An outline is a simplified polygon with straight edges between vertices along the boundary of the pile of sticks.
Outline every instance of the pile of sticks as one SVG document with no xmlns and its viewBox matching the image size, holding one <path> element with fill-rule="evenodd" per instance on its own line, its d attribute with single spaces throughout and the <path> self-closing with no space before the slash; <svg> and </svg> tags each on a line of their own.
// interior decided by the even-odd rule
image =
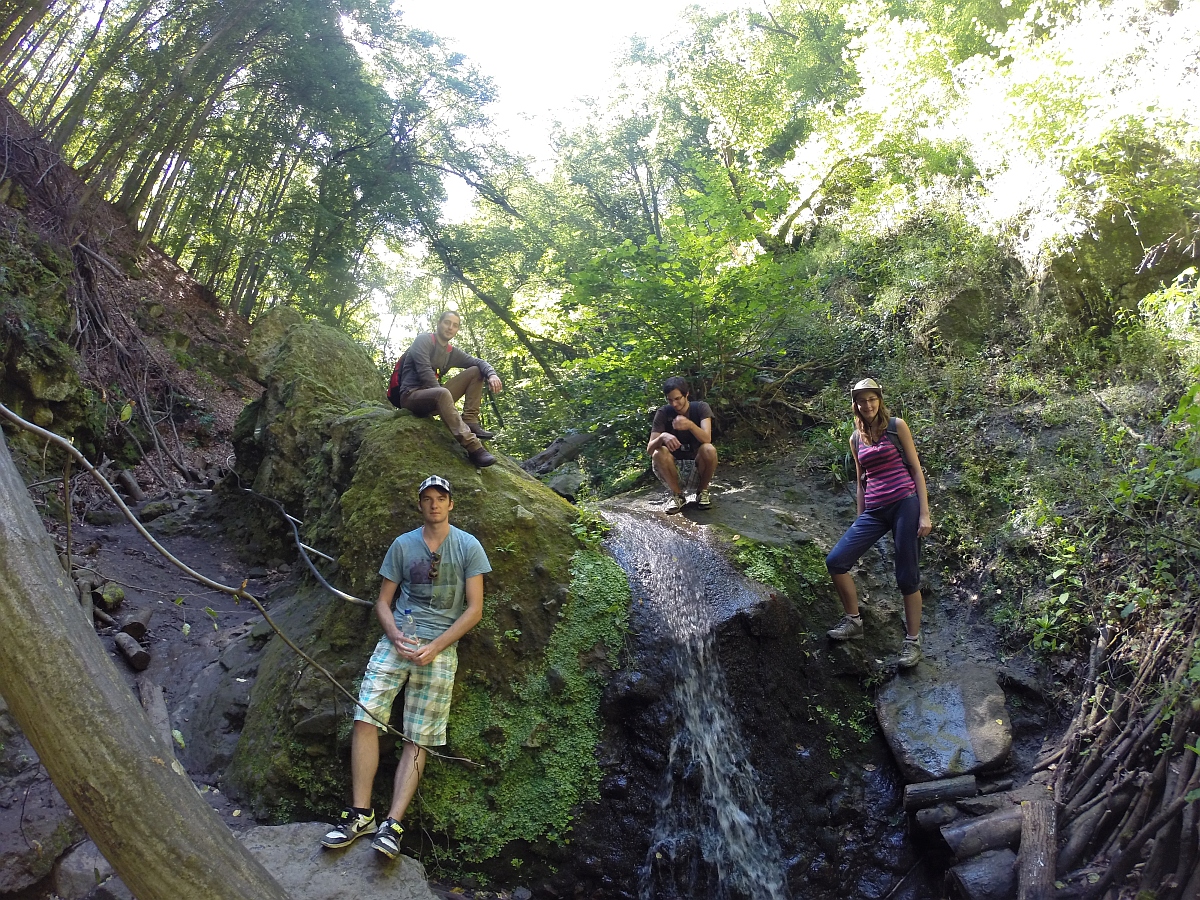
<svg viewBox="0 0 1200 900">
<path fill-rule="evenodd" d="M 1155 627 L 1137 635 L 1102 628 L 1091 648 L 1087 678 L 1075 715 L 1058 746 L 1038 761 L 1029 784 L 1013 791 L 1009 782 L 979 783 L 971 775 L 906 786 L 904 804 L 920 830 L 937 836 L 957 863 L 947 872 L 948 891 L 966 900 L 1040 900 L 1044 898 L 1086 898 L 1090 900 L 1200 900 L 1200 640 L 1200 618 L 1194 606 L 1163 617 Z"/>
<path fill-rule="evenodd" d="M 1060 743 L 1038 761 L 1029 785 L 1010 791 L 1007 784 L 978 785 L 972 775 L 905 787 L 905 808 L 924 832 L 938 834 L 957 862 L 947 874 L 948 889 L 965 900 L 1030 900 L 1046 898 L 1101 900 L 1200 900 L 1200 676 L 1200 617 L 1193 606 L 1160 618 L 1157 626 L 1140 634 L 1124 634 L 1105 627 L 1094 640 L 1078 708 Z"/>
<path fill-rule="evenodd" d="M 1200 769 L 1197 743 L 1200 730 L 1200 695 L 1195 688 L 1200 666 L 1200 620 L 1194 607 L 1176 616 L 1165 618 L 1151 631 L 1125 641 L 1103 628 L 1092 646 L 1087 680 L 1078 710 L 1059 747 L 1040 761 L 1038 767 L 1052 772 L 1061 838 L 1057 864 L 1066 888 L 1056 896 L 1112 899 L 1143 893 L 1159 900 L 1195 900 L 1200 897 Z"/>
</svg>

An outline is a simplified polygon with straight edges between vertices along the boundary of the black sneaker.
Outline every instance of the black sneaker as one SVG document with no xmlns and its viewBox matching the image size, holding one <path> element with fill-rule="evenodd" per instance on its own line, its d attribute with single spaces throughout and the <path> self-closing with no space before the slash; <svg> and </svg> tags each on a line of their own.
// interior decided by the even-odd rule
<svg viewBox="0 0 1200 900">
<path fill-rule="evenodd" d="M 403 833 L 403 829 L 399 822 L 389 816 L 381 823 L 371 846 L 390 859 L 394 859 L 400 852 L 400 843 Z"/>
<path fill-rule="evenodd" d="M 375 830 L 375 819 L 373 810 L 365 816 L 351 807 L 346 807 L 340 814 L 337 825 L 323 837 L 321 842 L 323 846 L 334 849 L 346 847 L 353 843 L 358 837 Z"/>
</svg>

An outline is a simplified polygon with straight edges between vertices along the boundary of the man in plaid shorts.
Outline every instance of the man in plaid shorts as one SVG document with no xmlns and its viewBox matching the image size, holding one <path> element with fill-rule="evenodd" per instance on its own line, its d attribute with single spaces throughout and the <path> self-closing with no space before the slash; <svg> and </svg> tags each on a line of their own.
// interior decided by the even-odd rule
<svg viewBox="0 0 1200 900">
<path fill-rule="evenodd" d="M 706 402 L 689 399 L 690 387 L 684 377 L 672 376 L 663 383 L 663 391 L 667 403 L 656 410 L 646 451 L 652 457 L 652 470 L 672 495 L 664 511 L 669 514 L 680 513 L 687 506 L 686 493 L 695 490 L 698 507 L 709 509 L 712 503 L 709 488 L 717 467 L 717 453 L 712 441 L 712 409 Z"/>
<path fill-rule="evenodd" d="M 375 609 L 384 632 L 371 658 L 360 689 L 359 704 L 353 725 L 351 749 L 352 805 L 342 810 L 337 825 L 322 838 L 322 845 L 331 848 L 346 847 L 363 834 L 374 831 L 373 848 L 390 858 L 397 856 L 403 831 L 400 822 L 416 790 L 428 756 L 425 747 L 444 745 L 457 661 L 456 642 L 480 621 L 483 609 L 483 575 L 492 568 L 477 538 L 448 524 L 453 505 L 451 482 L 434 474 L 420 484 L 418 495 L 424 526 L 395 538 L 378 572 L 383 579 Z M 370 794 L 379 762 L 379 730 L 390 718 L 393 701 L 402 688 L 405 694 L 403 724 L 404 741 L 388 815 L 376 829 Z M 416 636 L 401 634 L 410 612 Z"/>
</svg>

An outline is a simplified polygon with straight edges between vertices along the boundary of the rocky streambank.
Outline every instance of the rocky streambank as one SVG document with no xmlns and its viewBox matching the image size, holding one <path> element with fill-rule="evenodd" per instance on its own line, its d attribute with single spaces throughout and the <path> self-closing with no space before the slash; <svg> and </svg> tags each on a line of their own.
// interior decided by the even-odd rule
<svg viewBox="0 0 1200 900">
<path fill-rule="evenodd" d="M 379 373 L 352 343 L 327 328 L 266 318 L 275 336 L 257 345 L 266 391 L 244 414 L 236 432 L 237 470 L 213 492 L 174 500 L 152 526 L 162 538 L 230 583 L 244 578 L 291 641 L 351 691 L 378 633 L 369 609 L 338 597 L 308 577 L 289 524 L 271 498 L 297 519 L 303 543 L 330 558 L 320 569 L 348 595 L 371 596 L 378 562 L 392 535 L 415 525 L 414 485 L 434 469 L 456 483 L 455 522 L 480 536 L 492 560 L 484 622 L 463 641 L 448 756 L 431 764 L 404 849 L 445 878 L 475 871 L 495 885 L 520 885 L 544 897 L 755 896 L 834 897 L 937 897 L 948 852 L 926 841 L 904 807 L 903 784 L 975 773 L 986 791 L 1028 773 L 1050 720 L 1035 671 L 1009 660 L 1005 694 L 992 631 L 961 598 L 932 591 L 926 609 L 927 660 L 914 672 L 897 678 L 893 663 L 900 639 L 900 612 L 884 550 L 869 555 L 861 572 L 869 636 L 850 645 L 830 645 L 823 633 L 838 618 L 820 558 L 851 516 L 847 497 L 799 476 L 790 458 L 754 470 L 721 472 L 714 510 L 667 522 L 653 494 L 623 498 L 606 513 L 618 523 L 602 551 L 598 526 L 511 462 L 475 471 L 436 421 L 420 420 L 380 404 Z M 298 658 L 254 610 L 165 580 L 164 564 L 115 526 L 76 529 L 82 565 L 126 586 L 126 608 L 152 607 L 149 675 L 163 686 L 177 757 L 230 826 L 327 819 L 342 804 L 346 791 L 349 702 L 314 665 Z M 39 805 L 62 813 L 36 845 L 54 857 L 81 838 L 63 804 L 49 799 Z M 47 884 L 53 868 L 33 849 L 12 865 L 14 889 Z M 9 810 L 31 778 L 29 752 L 10 768 Z M 726 844 L 754 834 L 767 855 L 746 860 Z M 685 700 L 707 679 L 720 693 L 689 713 Z M 662 575 L 686 569 L 689 587 L 662 593 Z M 345 873 L 336 855 L 315 854 L 312 865 Z M 377 788 L 385 796 L 392 775 L 385 765 Z M 100 628 L 100 641 L 115 642 L 115 629 Z"/>
</svg>

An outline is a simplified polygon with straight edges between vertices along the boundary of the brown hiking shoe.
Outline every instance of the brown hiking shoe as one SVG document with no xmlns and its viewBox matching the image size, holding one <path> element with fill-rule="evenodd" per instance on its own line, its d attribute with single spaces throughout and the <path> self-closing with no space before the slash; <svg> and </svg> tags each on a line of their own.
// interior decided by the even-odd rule
<svg viewBox="0 0 1200 900">
<path fill-rule="evenodd" d="M 484 441 L 490 440 L 496 437 L 494 433 L 485 429 L 478 422 L 469 422 L 465 423 L 469 429 L 479 440 Z"/>
<path fill-rule="evenodd" d="M 479 468 L 483 468 L 495 464 L 496 458 L 485 448 L 481 447 L 474 450 L 469 451 L 468 455 L 472 464 Z"/>
</svg>

